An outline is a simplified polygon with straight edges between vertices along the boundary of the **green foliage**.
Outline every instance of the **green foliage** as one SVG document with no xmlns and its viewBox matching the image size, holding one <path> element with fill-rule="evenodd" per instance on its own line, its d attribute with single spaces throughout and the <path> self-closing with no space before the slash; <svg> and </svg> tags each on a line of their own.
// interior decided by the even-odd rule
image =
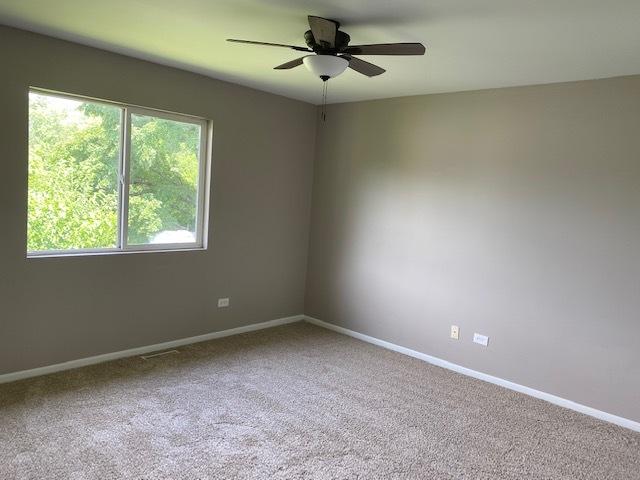
<svg viewBox="0 0 640 480">
<path fill-rule="evenodd" d="M 197 190 L 199 129 L 197 125 L 182 123 L 140 115 L 132 115 L 132 137 L 130 203 L 129 242 L 133 244 L 145 243 L 149 237 L 152 220 L 149 218 L 151 206 L 163 226 L 154 230 L 182 230 L 195 231 Z"/>
<path fill-rule="evenodd" d="M 118 227 L 118 176 L 121 134 L 121 109 L 114 106 L 75 102 L 37 94 L 30 94 L 28 251 L 115 247 L 117 243 Z M 132 115 L 130 200 L 129 205 L 129 243 L 149 243 L 154 235 L 165 230 L 195 230 L 198 166 L 198 148 L 199 130 L 198 126 L 150 117 Z"/>
</svg>

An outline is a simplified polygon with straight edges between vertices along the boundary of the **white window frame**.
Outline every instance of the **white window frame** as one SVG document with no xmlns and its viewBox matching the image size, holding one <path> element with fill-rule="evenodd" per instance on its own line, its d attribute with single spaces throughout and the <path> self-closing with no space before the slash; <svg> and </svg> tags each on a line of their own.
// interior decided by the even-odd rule
<svg viewBox="0 0 640 480">
<path fill-rule="evenodd" d="M 123 103 L 49 90 L 37 87 L 30 87 L 29 92 L 77 101 L 108 105 L 121 109 L 121 135 L 119 148 L 120 154 L 118 172 L 118 220 L 116 246 L 103 248 L 27 251 L 27 258 L 59 256 L 75 256 L 130 253 L 196 250 L 205 250 L 207 246 L 207 227 L 209 210 L 211 158 L 212 122 L 205 118 Z M 128 215 L 131 156 L 131 114 L 156 117 L 162 119 L 194 124 L 200 126 L 200 142 L 198 156 L 199 164 L 197 193 L 195 242 L 130 245 L 128 241 Z"/>
</svg>

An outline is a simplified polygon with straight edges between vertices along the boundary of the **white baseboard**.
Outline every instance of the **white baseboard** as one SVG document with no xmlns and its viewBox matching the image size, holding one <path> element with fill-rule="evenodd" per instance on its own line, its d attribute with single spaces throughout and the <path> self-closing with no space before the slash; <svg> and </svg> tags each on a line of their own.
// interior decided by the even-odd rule
<svg viewBox="0 0 640 480">
<path fill-rule="evenodd" d="M 80 359 L 47 366 L 0 375 L 0 384 L 105 362 L 118 359 L 140 355 L 156 351 L 174 348 L 181 346 L 268 328 L 304 320 L 315 325 L 335 331 L 384 348 L 398 352 L 453 371 L 535 397 L 566 408 L 636 431 L 640 432 L 640 422 L 635 421 L 608 413 L 544 392 L 484 373 L 473 370 L 436 357 L 426 354 L 332 324 L 304 315 L 297 315 L 286 317 L 221 331 L 110 353 Z"/>
<path fill-rule="evenodd" d="M 570 409 L 635 431 L 640 432 L 640 422 L 638 422 L 605 412 L 544 392 L 484 373 L 473 370 L 433 356 L 429 355 L 342 327 L 308 316 L 304 316 L 305 320 L 312 324 L 338 332 L 381 347 L 398 352 L 453 371 L 525 394 L 547 401 L 556 405 Z"/>
<path fill-rule="evenodd" d="M 70 361 L 42 367 L 0 375 L 0 383 L 5 383 L 32 377 L 39 376 L 76 368 L 123 358 L 141 355 L 156 351 L 174 348 L 181 346 L 210 340 L 277 326 L 304 320 L 304 315 L 294 315 L 296 316 L 286 317 L 216 332 L 150 345 Z"/>
</svg>

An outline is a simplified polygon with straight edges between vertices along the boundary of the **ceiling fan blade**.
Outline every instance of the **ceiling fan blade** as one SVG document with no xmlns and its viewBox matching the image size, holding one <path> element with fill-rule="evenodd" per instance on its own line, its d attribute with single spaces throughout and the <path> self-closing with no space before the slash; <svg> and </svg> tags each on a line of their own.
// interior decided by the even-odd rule
<svg viewBox="0 0 640 480">
<path fill-rule="evenodd" d="M 266 46 L 271 46 L 287 48 L 292 49 L 297 51 L 312 52 L 312 50 L 304 47 L 283 44 L 263 42 L 245 40 L 233 39 L 227 39 L 228 42 L 248 44 Z"/>
<path fill-rule="evenodd" d="M 394 43 L 390 44 L 382 44 L 360 45 L 348 46 L 344 51 L 344 53 L 354 55 L 424 55 L 426 48 L 420 43 Z"/>
<path fill-rule="evenodd" d="M 386 70 L 378 66 L 358 58 L 345 55 L 344 58 L 349 61 L 349 68 L 369 77 L 373 77 L 381 74 L 385 72 Z"/>
<path fill-rule="evenodd" d="M 278 66 L 274 67 L 274 69 L 284 70 L 285 69 L 290 69 L 294 68 L 303 64 L 303 58 L 305 57 L 300 57 L 300 58 L 287 62 Z"/>
<path fill-rule="evenodd" d="M 308 21 L 315 40 L 317 44 L 326 43 L 330 48 L 334 48 L 336 39 L 337 31 L 339 27 L 339 23 L 335 21 L 315 16 L 308 16 Z"/>
</svg>

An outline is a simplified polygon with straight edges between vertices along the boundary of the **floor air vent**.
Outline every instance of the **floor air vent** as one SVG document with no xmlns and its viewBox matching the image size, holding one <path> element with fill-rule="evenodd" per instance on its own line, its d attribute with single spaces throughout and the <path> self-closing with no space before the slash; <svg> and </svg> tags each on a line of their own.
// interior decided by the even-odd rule
<svg viewBox="0 0 640 480">
<path fill-rule="evenodd" d="M 141 355 L 140 358 L 144 360 L 147 360 L 151 358 L 172 354 L 176 354 L 180 352 L 179 351 L 174 349 L 175 350 L 170 350 L 161 352 L 153 353 L 146 355 Z"/>
</svg>

